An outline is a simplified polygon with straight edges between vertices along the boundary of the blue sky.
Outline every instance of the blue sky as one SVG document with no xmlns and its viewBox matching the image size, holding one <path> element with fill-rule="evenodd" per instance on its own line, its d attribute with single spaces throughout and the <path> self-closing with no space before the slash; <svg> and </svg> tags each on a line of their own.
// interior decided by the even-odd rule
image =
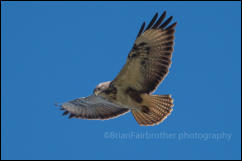
<svg viewBox="0 0 242 161">
<path fill-rule="evenodd" d="M 1 2 L 1 109 L 1 159 L 7 159 L 241 159 L 241 2 L 236 2 Z M 96 121 L 73 119 L 68 119 L 62 116 L 60 111 L 55 107 L 53 103 L 65 102 L 75 98 L 90 95 L 97 83 L 114 79 L 124 64 L 142 22 L 150 20 L 157 11 L 161 14 L 164 10 L 178 22 L 176 30 L 175 48 L 172 59 L 173 63 L 169 74 L 154 94 L 171 94 L 175 101 L 174 111 L 161 125 L 152 127 L 140 127 L 130 113 L 116 119 L 104 121 Z"/>
</svg>

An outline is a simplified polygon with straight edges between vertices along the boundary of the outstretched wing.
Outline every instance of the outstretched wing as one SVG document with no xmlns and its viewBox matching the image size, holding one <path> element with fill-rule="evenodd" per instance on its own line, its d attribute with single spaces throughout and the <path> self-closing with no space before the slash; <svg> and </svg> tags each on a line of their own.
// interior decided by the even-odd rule
<svg viewBox="0 0 242 161">
<path fill-rule="evenodd" d="M 157 12 L 144 31 L 145 21 L 142 25 L 138 33 L 137 38 L 134 44 L 132 49 L 129 54 L 126 63 L 118 75 L 113 81 L 112 84 L 118 87 L 122 88 L 126 88 L 131 87 L 143 93 L 150 93 L 156 89 L 160 82 L 164 79 L 168 72 L 171 64 L 171 58 L 173 50 L 175 28 L 176 22 L 167 27 L 167 26 L 171 21 L 173 17 L 169 17 L 164 23 L 163 21 L 165 17 L 166 13 L 165 11 L 156 22 L 158 15 Z"/>
<path fill-rule="evenodd" d="M 62 108 L 60 109 L 66 111 L 62 114 L 65 115 L 70 114 L 69 117 L 70 118 L 75 117 L 75 118 L 103 120 L 114 118 L 126 113 L 129 112 L 129 109 L 125 108 L 123 108 L 104 99 L 102 97 L 94 95 L 92 95 L 88 97 L 75 99 L 71 101 L 64 103 L 61 105 L 59 106 Z"/>
</svg>

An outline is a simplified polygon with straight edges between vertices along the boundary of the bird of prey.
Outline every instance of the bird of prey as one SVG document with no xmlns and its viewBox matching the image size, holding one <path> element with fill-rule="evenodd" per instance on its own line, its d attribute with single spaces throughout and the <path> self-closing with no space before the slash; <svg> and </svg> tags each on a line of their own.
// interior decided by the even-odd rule
<svg viewBox="0 0 242 161">
<path fill-rule="evenodd" d="M 146 28 L 145 26 L 145 22 L 142 24 L 132 48 L 128 55 L 126 63 L 114 80 L 98 84 L 94 90 L 92 95 L 75 99 L 71 101 L 59 105 L 64 112 L 63 115 L 70 114 L 68 118 L 77 118 L 95 120 L 105 120 L 117 117 L 131 111 L 135 119 L 139 125 L 150 126 L 159 124 L 171 113 L 173 105 L 173 100 L 170 95 L 151 95 L 154 91 L 169 72 L 174 43 L 174 37 L 176 22 L 169 24 L 172 20 L 172 16 L 164 20 L 166 16 L 166 10 L 158 19 L 158 13 L 156 13 Z"/>
</svg>

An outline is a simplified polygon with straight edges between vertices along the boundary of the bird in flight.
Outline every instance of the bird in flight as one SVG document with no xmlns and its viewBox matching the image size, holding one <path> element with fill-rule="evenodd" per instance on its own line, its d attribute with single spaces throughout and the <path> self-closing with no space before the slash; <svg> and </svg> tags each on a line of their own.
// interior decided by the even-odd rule
<svg viewBox="0 0 242 161">
<path fill-rule="evenodd" d="M 171 113 L 173 105 L 173 100 L 170 95 L 152 95 L 152 94 L 169 72 L 174 43 L 174 37 L 176 22 L 169 24 L 172 20 L 172 16 L 164 20 L 166 16 L 166 10 L 158 19 L 158 13 L 156 13 L 146 28 L 144 21 L 137 35 L 134 45 L 129 53 L 125 64 L 114 80 L 98 84 L 91 95 L 87 97 L 78 98 L 68 102 L 59 105 L 64 112 L 63 115 L 69 114 L 69 118 L 77 118 L 95 120 L 105 120 L 117 117 L 131 111 L 135 119 L 139 125 L 150 126 L 159 124 Z"/>
</svg>

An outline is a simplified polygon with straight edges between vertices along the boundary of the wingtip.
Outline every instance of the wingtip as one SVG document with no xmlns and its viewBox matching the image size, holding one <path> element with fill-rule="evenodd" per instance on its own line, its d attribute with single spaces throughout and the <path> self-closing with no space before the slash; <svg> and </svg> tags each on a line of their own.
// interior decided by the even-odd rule
<svg viewBox="0 0 242 161">
<path fill-rule="evenodd" d="M 74 116 L 75 118 L 75 114 L 70 114 L 68 118 L 69 119 L 73 118 Z"/>
<path fill-rule="evenodd" d="M 167 18 L 165 22 L 158 27 L 162 29 L 163 29 L 172 21 L 173 17 L 174 16 L 169 16 L 171 17 Z"/>
<path fill-rule="evenodd" d="M 174 23 L 167 27 L 166 30 L 174 29 L 176 27 L 177 23 L 178 22 L 174 22 Z"/>
<path fill-rule="evenodd" d="M 70 112 L 66 111 L 62 114 L 64 116 L 68 114 Z"/>
<path fill-rule="evenodd" d="M 178 23 L 177 21 L 172 24 L 174 25 L 173 28 L 175 28 Z"/>
<path fill-rule="evenodd" d="M 59 107 L 61 106 L 57 103 L 54 103 L 54 106 Z"/>
</svg>

